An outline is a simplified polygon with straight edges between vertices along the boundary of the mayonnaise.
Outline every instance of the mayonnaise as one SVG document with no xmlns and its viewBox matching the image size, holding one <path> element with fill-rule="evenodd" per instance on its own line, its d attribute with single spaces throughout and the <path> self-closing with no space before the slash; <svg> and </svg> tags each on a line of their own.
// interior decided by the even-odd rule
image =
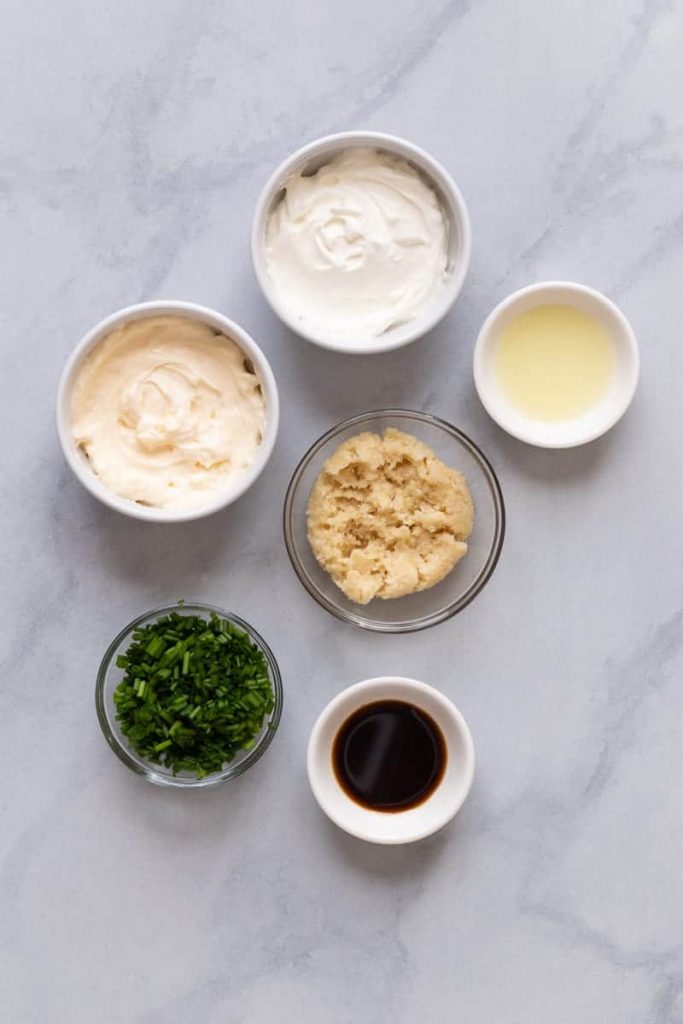
<svg viewBox="0 0 683 1024">
<path fill-rule="evenodd" d="M 177 315 L 135 320 L 113 330 L 89 353 L 76 375 L 70 398 L 71 421 L 75 441 L 88 457 L 92 468 L 105 486 L 117 495 L 151 506 L 181 510 L 208 504 L 251 464 L 264 435 L 266 421 L 265 405 L 260 383 L 251 364 L 237 344 L 204 323 Z"/>
<path fill-rule="evenodd" d="M 294 175 L 285 182 L 285 194 L 270 216 L 266 237 L 266 257 L 268 270 L 280 300 L 295 321 L 303 327 L 337 340 L 352 342 L 374 338 L 419 316 L 437 293 L 445 278 L 447 261 L 447 223 L 436 194 L 409 163 L 373 149 L 357 148 L 340 153 L 311 176 Z"/>
</svg>

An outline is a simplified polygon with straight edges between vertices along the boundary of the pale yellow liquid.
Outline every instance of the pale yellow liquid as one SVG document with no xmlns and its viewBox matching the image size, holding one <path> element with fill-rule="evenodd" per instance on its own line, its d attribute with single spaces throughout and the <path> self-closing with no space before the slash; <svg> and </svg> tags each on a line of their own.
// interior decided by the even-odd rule
<svg viewBox="0 0 683 1024">
<path fill-rule="evenodd" d="M 598 321 L 575 307 L 560 304 L 538 306 L 520 315 L 499 332 L 495 354 L 495 368 L 499 384 L 506 397 L 520 412 L 535 419 L 548 421 L 571 420 L 583 414 L 602 399 L 610 386 L 614 370 L 614 350 L 609 334 Z"/>
</svg>

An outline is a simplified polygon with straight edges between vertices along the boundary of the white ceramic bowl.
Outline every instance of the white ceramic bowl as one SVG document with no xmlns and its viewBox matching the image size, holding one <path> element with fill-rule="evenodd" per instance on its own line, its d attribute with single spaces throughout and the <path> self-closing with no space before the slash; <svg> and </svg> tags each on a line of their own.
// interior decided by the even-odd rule
<svg viewBox="0 0 683 1024">
<path fill-rule="evenodd" d="M 346 132 L 323 137 L 299 149 L 276 169 L 265 186 L 257 203 L 252 226 L 251 247 L 253 264 L 260 287 L 273 310 L 288 327 L 309 341 L 326 348 L 347 353 L 364 354 L 393 350 L 414 341 L 435 326 L 447 313 L 461 290 L 470 261 L 471 235 L 468 212 L 462 195 L 448 172 L 424 150 L 401 138 L 379 132 Z M 282 302 L 268 271 L 265 248 L 266 231 L 270 214 L 281 198 L 283 185 L 290 176 L 303 170 L 312 173 L 340 152 L 359 147 L 372 147 L 402 158 L 417 169 L 436 192 L 447 219 L 449 232 L 447 278 L 438 294 L 419 317 L 376 338 L 357 339 L 350 343 L 329 338 L 323 333 L 312 331 L 292 314 L 291 308 Z"/>
<path fill-rule="evenodd" d="M 438 690 L 424 683 L 401 677 L 390 676 L 374 678 L 351 686 L 335 697 L 324 709 L 313 727 L 308 746 L 307 765 L 309 781 L 318 804 L 333 822 L 353 836 L 371 842 L 382 844 L 403 844 L 423 839 L 446 825 L 458 811 L 468 795 L 473 777 L 475 760 L 473 743 L 466 721 L 456 707 Z M 442 731 L 447 747 L 447 763 L 443 778 L 430 797 L 418 806 L 403 811 L 386 813 L 361 807 L 347 795 L 336 779 L 332 763 L 332 748 L 338 730 L 350 715 L 368 703 L 381 700 L 398 700 L 410 703 L 429 714 Z"/>
<path fill-rule="evenodd" d="M 612 301 L 594 289 L 572 282 L 544 282 L 527 287 L 512 294 L 495 307 L 482 326 L 475 346 L 473 367 L 475 384 L 479 397 L 490 416 L 509 434 L 529 444 L 549 448 L 569 448 L 592 441 L 606 432 L 620 419 L 630 404 L 636 389 L 639 373 L 639 352 L 634 332 L 625 316 Z M 525 415 L 509 402 L 500 387 L 495 374 L 494 358 L 499 332 L 518 316 L 532 308 L 549 304 L 571 305 L 591 316 L 603 325 L 611 337 L 614 346 L 616 365 L 611 386 L 601 401 L 579 417 L 570 420 L 549 422 L 534 419 Z"/>
<path fill-rule="evenodd" d="M 59 439 L 68 465 L 85 488 L 107 506 L 134 518 L 155 522 L 174 523 L 197 519 L 213 513 L 233 503 L 254 483 L 268 461 L 276 440 L 279 418 L 279 404 L 277 388 L 271 368 L 263 353 L 254 340 L 238 325 L 218 312 L 194 303 L 161 300 L 143 303 L 124 308 L 101 321 L 84 336 L 68 359 L 60 380 L 57 399 L 57 427 Z M 221 493 L 204 506 L 187 510 L 172 510 L 145 506 L 117 495 L 104 486 L 75 442 L 70 422 L 69 401 L 72 384 L 84 358 L 114 328 L 131 321 L 164 315 L 175 315 L 206 323 L 235 341 L 253 363 L 261 383 L 266 406 L 267 422 L 265 435 L 251 466 Z"/>
</svg>

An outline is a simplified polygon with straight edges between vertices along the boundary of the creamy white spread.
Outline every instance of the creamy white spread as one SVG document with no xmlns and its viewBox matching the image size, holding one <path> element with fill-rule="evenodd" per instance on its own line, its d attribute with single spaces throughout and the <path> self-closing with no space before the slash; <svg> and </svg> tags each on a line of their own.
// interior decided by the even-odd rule
<svg viewBox="0 0 683 1024">
<path fill-rule="evenodd" d="M 265 432 L 266 410 L 260 382 L 250 361 L 236 343 L 204 323 L 178 316 L 163 316 L 132 321 L 113 330 L 89 353 L 77 373 L 69 399 L 73 436 L 103 484 L 115 494 L 150 506 L 178 510 L 189 509 L 208 504 L 251 464 Z"/>
<path fill-rule="evenodd" d="M 405 161 L 374 149 L 356 148 L 340 153 L 312 175 L 295 174 L 284 183 L 284 194 L 269 218 L 266 239 L 267 268 L 280 300 L 299 324 L 336 340 L 354 341 L 374 338 L 419 316 L 438 292 L 447 273 L 447 222 L 435 193 L 414 168 Z"/>
</svg>

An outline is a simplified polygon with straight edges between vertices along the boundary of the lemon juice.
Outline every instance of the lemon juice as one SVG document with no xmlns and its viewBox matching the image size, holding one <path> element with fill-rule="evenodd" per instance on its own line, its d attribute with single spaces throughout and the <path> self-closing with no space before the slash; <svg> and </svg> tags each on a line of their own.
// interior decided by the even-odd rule
<svg viewBox="0 0 683 1024">
<path fill-rule="evenodd" d="M 558 421 L 575 419 L 599 403 L 608 390 L 614 373 L 615 359 L 613 344 L 608 332 L 598 320 L 572 305 L 548 304 L 534 307 L 519 315 L 499 332 L 494 359 L 495 370 L 499 385 L 507 400 L 523 414 L 537 420 Z"/>
</svg>

